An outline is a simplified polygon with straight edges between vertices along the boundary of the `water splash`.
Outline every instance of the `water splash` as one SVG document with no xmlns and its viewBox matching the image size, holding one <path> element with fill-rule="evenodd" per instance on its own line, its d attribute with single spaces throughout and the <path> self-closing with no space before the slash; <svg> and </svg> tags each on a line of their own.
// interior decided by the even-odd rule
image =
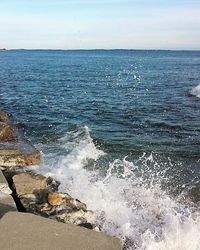
<svg viewBox="0 0 200 250">
<path fill-rule="evenodd" d="M 199 98 L 200 98 L 200 84 L 198 85 L 191 90 L 190 93 L 190 94 L 195 96 Z"/>
<path fill-rule="evenodd" d="M 65 137 L 60 140 L 60 147 L 67 153 L 62 155 L 52 154 L 47 155 L 44 164 L 38 171 L 52 176 L 61 182 L 60 190 L 71 194 L 87 204 L 88 208 L 95 212 L 95 222 L 100 225 L 103 231 L 109 234 L 120 238 L 122 242 L 124 249 L 151 250 L 200 250 L 200 218 L 198 210 L 193 210 L 192 207 L 184 205 L 173 199 L 162 190 L 161 185 L 161 180 L 166 179 L 165 170 L 158 172 L 159 163 L 155 161 L 153 154 L 148 156 L 145 154 L 134 163 L 127 160 L 127 158 L 114 160 L 108 163 L 103 172 L 96 164 L 99 158 L 106 154 L 96 147 L 90 135 L 90 130 L 86 127 L 81 129 L 67 133 Z M 89 161 L 93 161 L 93 169 L 89 170 L 86 167 Z M 141 162 L 143 167 L 141 169 Z"/>
<path fill-rule="evenodd" d="M 61 146 L 67 150 L 65 151 L 70 151 L 70 152 L 66 157 L 62 158 L 60 165 L 61 163 L 61 165 L 66 167 L 66 166 L 70 169 L 80 169 L 86 164 L 88 159 L 97 160 L 100 156 L 104 155 L 104 152 L 96 148 L 91 137 L 90 136 L 90 130 L 86 125 L 84 128 L 75 132 L 74 131 L 70 132 L 67 133 L 65 137 L 60 140 L 60 141 L 65 143 Z"/>
</svg>

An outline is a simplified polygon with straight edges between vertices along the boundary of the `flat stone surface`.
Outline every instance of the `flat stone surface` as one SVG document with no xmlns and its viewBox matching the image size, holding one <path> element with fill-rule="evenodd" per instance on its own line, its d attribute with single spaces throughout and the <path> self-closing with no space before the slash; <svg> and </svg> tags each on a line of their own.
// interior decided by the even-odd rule
<svg viewBox="0 0 200 250">
<path fill-rule="evenodd" d="M 9 142 L 0 142 L 0 166 L 9 168 L 21 166 L 38 165 L 41 161 L 41 156 L 39 151 L 32 145 L 27 141 L 23 140 L 24 141 L 13 142 L 15 143 Z"/>
<path fill-rule="evenodd" d="M 12 190 L 10 189 L 7 181 L 1 170 L 0 171 L 0 191 L 7 194 L 11 194 L 12 192 Z"/>
<path fill-rule="evenodd" d="M 19 197 L 23 195 L 30 194 L 39 193 L 43 191 L 47 188 L 48 184 L 48 178 L 44 176 L 40 175 L 35 175 L 28 173 L 22 173 L 15 175 L 13 178 L 13 183 L 16 190 L 16 193 Z"/>
<path fill-rule="evenodd" d="M 69 224 L 65 224 L 57 222 L 31 214 L 25 213 L 20 213 L 10 212 L 5 215 L 0 221 L 0 249 L 5 250 L 121 250 L 120 243 L 118 239 L 108 236 L 103 233 L 94 232 L 94 231 L 83 228 Z"/>
<path fill-rule="evenodd" d="M 11 195 L 0 192 L 0 218 L 8 212 L 13 211 L 17 211 L 16 205 L 14 201 L 12 196 Z M 4 249 L 2 248 L 0 247 L 0 249 Z"/>
</svg>

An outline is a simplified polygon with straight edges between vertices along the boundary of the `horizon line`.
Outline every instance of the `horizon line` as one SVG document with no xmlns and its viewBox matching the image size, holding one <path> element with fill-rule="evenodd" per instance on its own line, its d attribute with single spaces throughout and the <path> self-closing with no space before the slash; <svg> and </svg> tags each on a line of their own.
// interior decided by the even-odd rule
<svg viewBox="0 0 200 250">
<path fill-rule="evenodd" d="M 66 49 L 62 48 L 9 48 L 0 48 L 0 52 L 1 51 L 5 50 L 3 51 L 21 50 L 42 50 L 47 51 L 45 50 L 60 51 L 98 51 L 114 51 L 118 50 L 133 51 L 195 51 L 200 51 L 200 47 L 199 49 L 160 49 L 153 49 L 155 48 L 148 49 L 140 48 L 142 49 L 130 48 L 90 48 L 86 49 L 82 48 Z"/>
</svg>

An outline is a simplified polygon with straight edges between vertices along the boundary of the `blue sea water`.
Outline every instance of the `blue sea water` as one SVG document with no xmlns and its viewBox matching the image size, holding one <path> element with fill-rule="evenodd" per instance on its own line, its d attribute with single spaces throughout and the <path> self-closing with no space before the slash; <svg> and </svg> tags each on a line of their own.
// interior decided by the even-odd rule
<svg viewBox="0 0 200 250">
<path fill-rule="evenodd" d="M 0 109 L 7 111 L 17 118 L 18 126 L 23 128 L 30 139 L 43 153 L 44 163 L 34 169 L 44 174 L 51 175 L 61 181 L 61 190 L 69 192 L 85 202 L 95 213 L 95 222 L 101 225 L 103 231 L 120 238 L 124 245 L 124 249 L 175 249 L 200 250 L 200 218 L 199 214 L 200 196 L 200 100 L 197 95 L 191 95 L 191 90 L 200 83 L 200 51 L 163 51 L 111 50 L 74 51 L 50 50 L 12 50 L 0 53 Z"/>
</svg>

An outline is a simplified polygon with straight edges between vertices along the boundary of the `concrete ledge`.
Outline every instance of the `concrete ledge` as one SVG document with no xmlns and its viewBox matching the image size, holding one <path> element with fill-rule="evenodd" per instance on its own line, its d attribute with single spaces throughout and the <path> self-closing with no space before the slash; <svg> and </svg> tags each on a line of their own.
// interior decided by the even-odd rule
<svg viewBox="0 0 200 250">
<path fill-rule="evenodd" d="M 118 239 L 108 236 L 104 234 L 69 224 L 60 223 L 52 220 L 43 218 L 32 214 L 25 213 L 21 213 L 9 212 L 0 220 L 0 249 L 5 250 L 73 250 L 121 250 L 120 243 Z"/>
</svg>

